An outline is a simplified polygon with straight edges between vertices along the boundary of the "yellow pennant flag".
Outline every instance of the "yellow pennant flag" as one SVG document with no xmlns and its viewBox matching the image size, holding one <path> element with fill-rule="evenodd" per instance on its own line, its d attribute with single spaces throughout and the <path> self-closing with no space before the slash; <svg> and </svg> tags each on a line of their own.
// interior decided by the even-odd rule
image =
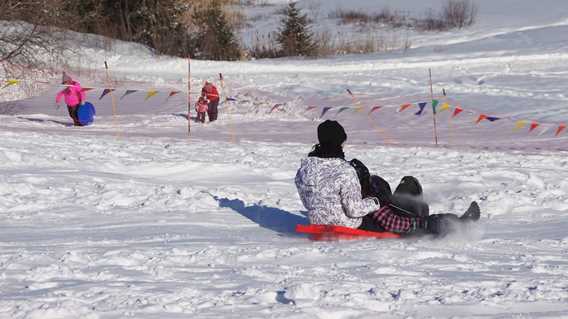
<svg viewBox="0 0 568 319">
<path fill-rule="evenodd" d="M 446 102 L 444 103 L 439 107 L 438 112 L 443 112 L 441 111 L 449 110 L 450 108 L 450 104 Z"/>
<path fill-rule="evenodd" d="M 10 79 L 5 81 L 5 85 L 1 87 L 3 88 L 2 89 L 10 86 L 19 84 L 21 81 L 22 80 Z"/>
<path fill-rule="evenodd" d="M 152 97 L 158 94 L 159 92 L 156 90 L 150 90 L 149 92 L 148 90 L 147 96 L 146 94 L 145 101 L 146 101 Z"/>
<path fill-rule="evenodd" d="M 517 131 L 525 127 L 528 123 L 528 121 L 526 120 L 520 120 L 515 122 L 515 126 L 513 130 L 516 131 Z"/>
</svg>

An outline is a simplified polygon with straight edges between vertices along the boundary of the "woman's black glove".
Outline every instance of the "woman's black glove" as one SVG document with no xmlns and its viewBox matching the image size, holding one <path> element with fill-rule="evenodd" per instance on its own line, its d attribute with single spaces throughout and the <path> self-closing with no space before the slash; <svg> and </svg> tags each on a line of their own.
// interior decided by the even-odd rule
<svg viewBox="0 0 568 319">
<path fill-rule="evenodd" d="M 357 159 L 352 159 L 349 163 L 354 168 L 356 172 L 361 185 L 362 199 L 371 196 L 376 196 L 372 192 L 371 188 L 370 179 L 370 173 L 368 169 L 362 162 Z"/>
</svg>

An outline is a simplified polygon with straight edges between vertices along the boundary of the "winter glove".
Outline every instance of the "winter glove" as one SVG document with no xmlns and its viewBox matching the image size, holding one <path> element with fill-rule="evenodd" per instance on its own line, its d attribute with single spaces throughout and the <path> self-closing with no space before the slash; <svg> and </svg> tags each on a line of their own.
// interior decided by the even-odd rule
<svg viewBox="0 0 568 319">
<path fill-rule="evenodd" d="M 365 198 L 371 196 L 376 196 L 371 191 L 370 178 L 370 174 L 368 169 L 362 162 L 357 159 L 353 159 L 348 163 L 354 168 L 356 172 L 361 186 L 362 198 Z"/>
</svg>

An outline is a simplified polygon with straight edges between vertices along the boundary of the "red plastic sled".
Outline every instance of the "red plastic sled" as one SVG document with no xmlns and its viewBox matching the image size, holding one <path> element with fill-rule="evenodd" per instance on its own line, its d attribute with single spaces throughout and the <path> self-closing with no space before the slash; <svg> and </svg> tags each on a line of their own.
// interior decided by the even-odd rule
<svg viewBox="0 0 568 319">
<path fill-rule="evenodd" d="M 369 238 L 386 239 L 393 239 L 402 237 L 398 234 L 389 232 L 373 232 L 341 226 L 331 225 L 319 225 L 315 224 L 309 225 L 302 225 L 300 224 L 296 226 L 296 232 L 310 235 L 309 239 L 317 241 L 346 240 Z"/>
</svg>

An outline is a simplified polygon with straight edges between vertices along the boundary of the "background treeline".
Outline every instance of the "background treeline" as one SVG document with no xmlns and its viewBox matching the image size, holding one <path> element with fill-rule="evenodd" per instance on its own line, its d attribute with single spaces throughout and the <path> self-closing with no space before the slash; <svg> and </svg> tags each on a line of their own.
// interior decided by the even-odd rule
<svg viewBox="0 0 568 319">
<path fill-rule="evenodd" d="M 220 60 L 235 60 L 245 58 L 258 58 L 292 56 L 320 56 L 351 53 L 368 53 L 410 47 L 410 41 L 389 41 L 376 36 L 376 27 L 394 29 L 401 28 L 423 31 L 444 31 L 454 28 L 461 28 L 474 24 L 477 9 L 471 0 L 449 0 L 439 13 L 429 12 L 425 18 L 418 19 L 386 9 L 374 15 L 354 10 L 339 10 L 329 17 L 339 19 L 340 23 L 356 24 L 360 27 L 368 23 L 376 26 L 369 29 L 369 36 L 362 40 L 336 38 L 325 32 L 313 34 L 310 25 L 316 21 L 291 2 L 275 11 L 281 18 L 278 30 L 267 34 L 264 40 L 256 41 L 248 47 L 244 46 L 236 35 L 241 28 L 255 22 L 247 21 L 247 17 L 235 8 L 248 5 L 265 6 L 269 4 L 252 0 L 0 0 L 0 22 L 8 21 L 7 27 L 0 28 L 0 63 L 8 61 L 21 64 L 32 61 L 38 50 L 55 55 L 65 49 L 58 37 L 64 37 L 62 30 L 71 30 L 83 33 L 93 33 L 116 39 L 141 43 L 151 48 L 157 53 L 185 57 L 190 55 L 197 58 Z"/>
</svg>

